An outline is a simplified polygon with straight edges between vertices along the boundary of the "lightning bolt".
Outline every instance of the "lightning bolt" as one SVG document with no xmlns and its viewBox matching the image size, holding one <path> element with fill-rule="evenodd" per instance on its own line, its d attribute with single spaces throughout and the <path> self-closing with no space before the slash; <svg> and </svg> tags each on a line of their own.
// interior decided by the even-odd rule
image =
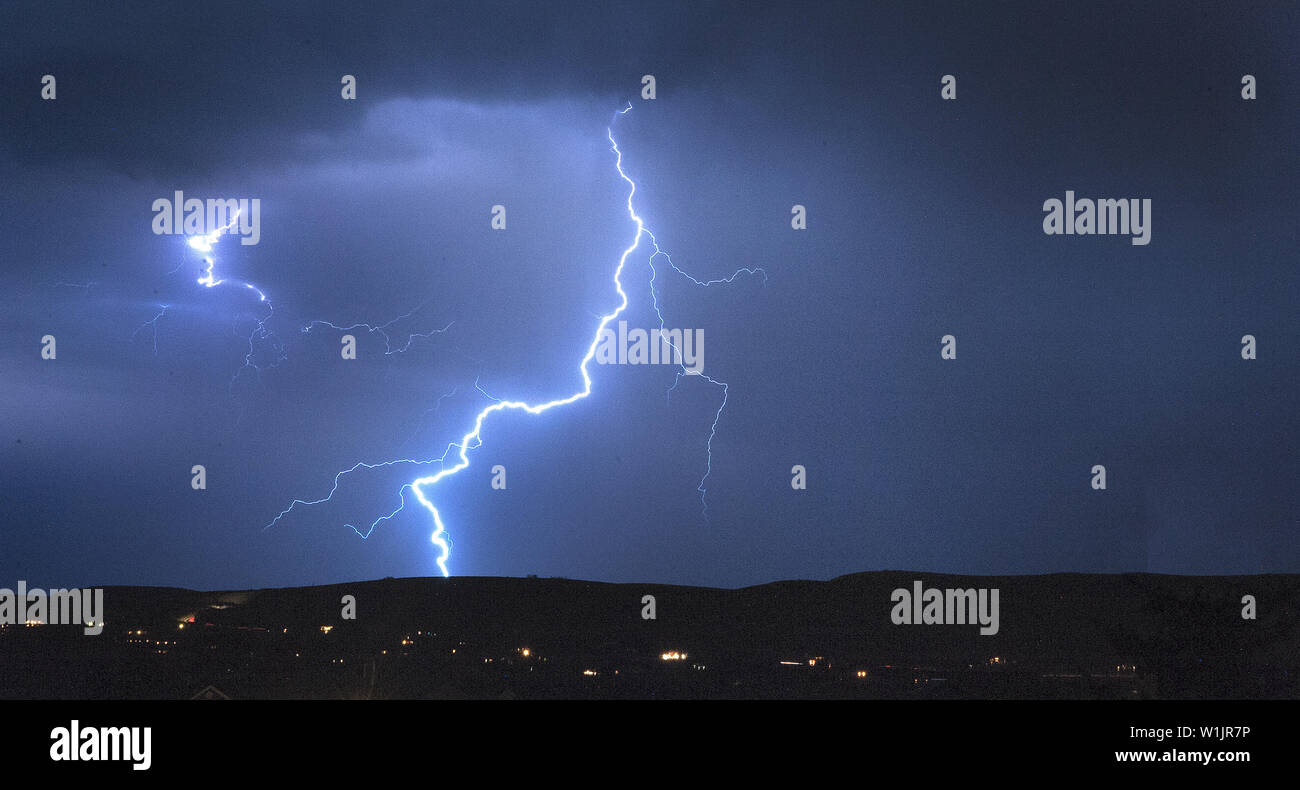
<svg viewBox="0 0 1300 790">
<path fill-rule="evenodd" d="M 80 289 L 85 293 L 88 293 L 90 288 L 91 288 L 98 284 L 97 281 L 89 281 L 85 283 L 79 283 L 63 281 L 59 281 L 52 284 L 56 287 L 66 287 Z"/>
<path fill-rule="evenodd" d="M 23 299 L 31 296 L 41 289 L 48 288 L 70 288 L 82 290 L 83 295 L 89 295 L 90 289 L 99 284 L 98 281 L 88 281 L 83 283 L 66 281 L 62 281 L 44 280 L 44 281 L 33 283 L 21 295 Z"/>
<path fill-rule="evenodd" d="M 206 234 L 187 237 L 187 244 L 193 249 L 204 254 L 207 265 L 203 275 L 197 280 L 198 284 L 211 288 L 224 283 L 225 279 L 216 279 L 214 274 L 215 260 L 212 254 L 213 248 L 238 220 L 241 212 L 237 210 L 226 224 L 215 229 Z M 265 301 L 265 294 L 251 284 L 240 281 L 235 281 L 259 293 L 261 301 Z"/>
<path fill-rule="evenodd" d="M 132 334 L 132 340 L 146 327 L 151 327 L 152 333 L 154 355 L 157 356 L 157 323 L 164 315 L 171 305 L 163 304 L 159 304 L 160 310 L 154 317 L 137 328 Z"/>
<path fill-rule="evenodd" d="M 393 511 L 374 520 L 364 532 L 350 524 L 346 525 L 363 538 L 367 538 L 378 525 L 395 517 L 405 509 L 408 489 L 432 517 L 435 528 L 430 540 L 440 550 L 436 561 L 444 577 L 450 575 L 447 565 L 451 547 L 441 515 L 425 490 L 468 467 L 470 463 L 469 453 L 482 445 L 482 434 L 487 417 L 502 411 L 520 411 L 535 415 L 585 399 L 592 391 L 592 381 L 587 368 L 595 356 L 603 331 L 628 307 L 628 297 L 623 288 L 621 278 L 629 257 L 641 244 L 643 237 L 649 238 L 655 252 L 650 257 L 652 298 L 663 329 L 664 318 L 654 287 L 654 259 L 662 254 L 673 269 L 696 285 L 703 287 L 732 282 L 742 274 L 762 274 L 766 283 L 766 272 L 761 269 L 741 268 L 726 279 L 701 281 L 677 267 L 661 248 L 633 206 L 637 183 L 624 171 L 622 153 L 612 132 L 613 121 L 606 132 L 618 174 L 628 185 L 627 212 L 637 229 L 630 245 L 622 252 L 613 276 L 613 283 L 620 300 L 616 308 L 601 316 L 593 338 L 578 366 L 583 385 L 582 389 L 566 397 L 535 404 L 523 401 L 494 398 L 475 383 L 475 388 L 492 402 L 478 412 L 471 429 L 456 442 L 449 443 L 442 456 L 433 460 L 397 459 L 374 464 L 359 463 L 336 474 L 330 491 L 325 497 L 313 501 L 295 500 L 263 528 L 268 530 L 299 506 L 312 506 L 329 501 L 337 490 L 342 478 L 360 469 L 369 470 L 400 465 L 439 465 L 439 471 L 417 478 L 398 490 L 400 504 Z M 712 443 L 727 399 L 728 384 L 700 374 L 694 374 L 681 365 L 670 391 L 675 388 L 682 375 L 697 375 L 722 390 L 723 397 L 714 419 L 706 446 L 708 451 L 707 469 L 698 487 L 706 519 L 707 508 L 705 483 L 711 473 Z M 630 101 L 627 107 L 617 112 L 614 120 L 633 109 Z M 453 450 L 457 450 L 452 465 L 446 465 Z"/>
<path fill-rule="evenodd" d="M 215 273 L 216 262 L 213 249 L 220 239 L 238 222 L 241 212 L 236 210 L 226 224 L 201 235 L 193 235 L 186 238 L 187 244 L 196 251 L 203 254 L 206 265 L 196 282 L 209 289 L 225 284 L 242 287 L 256 294 L 259 303 L 265 305 L 267 311 L 259 318 L 255 318 L 253 327 L 246 336 L 235 330 L 236 337 L 246 341 L 248 349 L 243 364 L 230 379 L 229 390 L 233 393 L 235 384 L 244 373 L 250 369 L 260 372 L 262 368 L 255 361 L 258 343 L 269 344 L 276 356 L 271 365 L 277 364 L 286 358 L 283 345 L 277 342 L 273 333 L 266 325 L 274 313 L 274 306 L 262 289 L 251 282 L 232 278 L 218 278 Z"/>
<path fill-rule="evenodd" d="M 239 378 L 249 370 L 260 372 L 263 368 L 258 362 L 259 346 L 268 344 L 274 355 L 269 367 L 287 359 L 284 345 L 278 342 L 268 324 L 275 312 L 274 305 L 262 288 L 250 281 L 217 276 L 214 248 L 239 220 L 241 212 L 235 211 L 227 223 L 204 234 L 188 236 L 186 240 L 189 247 L 203 255 L 204 266 L 196 282 L 206 288 L 228 285 L 243 288 L 256 294 L 258 303 L 265 306 L 265 314 L 255 318 L 251 329 L 244 335 L 236 326 L 235 335 L 246 342 L 247 348 L 242 365 L 231 378 L 229 388 L 232 392 Z M 394 324 L 407 318 L 426 305 L 422 303 L 415 308 L 385 323 L 376 325 L 361 322 L 347 327 L 318 319 L 305 325 L 301 330 L 305 335 L 321 325 L 343 331 L 363 329 L 370 333 L 378 333 L 385 339 L 386 355 L 398 354 L 408 350 L 417 338 L 427 338 L 447 331 L 452 324 L 426 332 L 408 333 L 404 344 L 396 346 L 390 331 Z M 155 355 L 156 351 L 156 323 L 161 314 L 148 323 L 154 325 Z M 184 266 L 183 261 L 171 274 Z"/>
<path fill-rule="evenodd" d="M 350 326 L 342 326 L 323 320 L 314 320 L 302 328 L 303 334 L 308 334 L 318 326 L 328 327 L 339 331 L 346 332 L 364 329 L 371 334 L 380 334 L 384 339 L 386 348 L 385 356 L 406 352 L 417 338 L 427 338 L 446 332 L 454 322 L 450 322 L 442 328 L 423 333 L 408 333 L 405 343 L 399 347 L 395 347 L 392 337 L 389 333 L 389 329 L 395 324 L 409 317 L 427 304 L 427 300 L 415 308 L 383 324 L 373 325 L 366 323 L 357 323 Z"/>
<path fill-rule="evenodd" d="M 670 398 L 683 376 L 694 376 L 722 390 L 722 397 L 714 418 L 706 444 L 706 469 L 697 486 L 697 492 L 700 498 L 702 516 L 708 523 L 708 508 L 706 483 L 712 472 L 712 444 L 717 432 L 717 428 L 728 399 L 729 385 L 698 371 L 688 370 L 682 362 L 681 350 L 669 340 L 668 345 L 678 352 L 679 368 L 675 375 L 673 383 L 667 390 L 666 397 Z M 743 267 L 737 270 L 728 278 L 701 281 L 685 272 L 673 263 L 670 255 L 660 247 L 653 233 L 646 230 L 655 251 L 648 262 L 651 270 L 650 291 L 654 310 L 659 319 L 661 332 L 666 325 L 655 286 L 657 271 L 654 265 L 655 258 L 663 256 L 671 268 L 696 285 L 702 287 L 708 287 L 717 284 L 730 284 L 741 275 L 761 275 L 765 285 L 768 279 L 765 269 Z"/>
<path fill-rule="evenodd" d="M 415 428 L 404 442 L 399 446 L 404 446 L 418 435 L 426 417 L 431 413 L 436 415 L 441 405 L 442 401 L 455 395 L 458 389 L 456 386 L 451 391 L 440 395 L 433 406 L 423 411 L 417 421 Z"/>
</svg>

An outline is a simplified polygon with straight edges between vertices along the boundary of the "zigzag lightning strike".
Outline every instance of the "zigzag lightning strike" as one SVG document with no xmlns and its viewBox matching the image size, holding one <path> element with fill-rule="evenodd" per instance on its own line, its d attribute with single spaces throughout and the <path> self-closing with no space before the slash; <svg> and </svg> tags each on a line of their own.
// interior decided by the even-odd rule
<svg viewBox="0 0 1300 790">
<path fill-rule="evenodd" d="M 578 367 L 583 383 L 581 390 L 566 397 L 537 404 L 496 398 L 487 394 L 476 382 L 476 389 L 493 401 L 477 414 L 472 429 L 455 442 L 449 444 L 441 457 L 427 460 L 399 459 L 375 464 L 359 463 L 336 474 L 329 495 L 314 501 L 295 500 L 263 529 L 269 529 L 298 506 L 311 506 L 329 501 L 337 490 L 341 477 L 361 469 L 373 469 L 401 464 L 425 465 L 438 464 L 442 467 L 435 473 L 417 478 L 399 489 L 400 504 L 395 510 L 374 520 L 364 533 L 351 524 L 347 525 L 363 538 L 367 538 L 379 524 L 393 518 L 406 507 L 406 490 L 412 490 L 419 502 L 432 516 L 435 527 L 430 540 L 441 551 L 436 561 L 444 576 L 450 575 L 447 565 L 451 547 L 440 513 L 426 493 L 426 489 L 468 467 L 470 463 L 468 453 L 482 445 L 482 432 L 486 419 L 492 414 L 507 410 L 522 411 L 535 415 L 585 398 L 593 391 L 588 366 L 595 356 L 600 337 L 608 324 L 619 316 L 628 306 L 628 297 L 622 286 L 621 277 L 629 256 L 639 247 L 643 236 L 650 239 L 655 251 L 650 257 L 652 298 L 663 329 L 664 319 L 654 288 L 654 258 L 663 255 L 673 269 L 696 285 L 703 286 L 732 282 L 741 274 L 762 274 L 766 283 L 766 272 L 761 269 L 740 268 L 727 279 L 700 281 L 674 265 L 670 256 L 662 250 L 632 204 L 637 185 L 623 169 L 621 151 L 612 133 L 612 122 L 607 132 L 619 176 L 628 183 L 627 212 L 636 227 L 636 233 L 629 247 L 624 250 L 614 271 L 613 282 L 620 299 L 617 308 L 599 318 L 599 325 Z M 699 376 L 723 390 L 723 399 L 715 415 L 707 445 L 707 469 L 698 487 L 704 514 L 707 520 L 707 508 L 705 483 L 711 473 L 711 446 L 727 398 L 728 384 L 701 374 L 690 374 Z M 675 389 L 682 376 L 689 373 L 683 365 L 669 390 Z M 453 449 L 458 450 L 454 464 L 447 467 L 446 462 Z M 630 102 L 627 107 L 617 112 L 614 120 L 633 109 Z"/>
<path fill-rule="evenodd" d="M 408 333 L 406 342 L 400 346 L 395 345 L 393 338 L 389 333 L 393 325 L 407 318 L 425 306 L 427 300 L 415 308 L 383 324 L 375 325 L 367 323 L 356 323 L 350 326 L 341 326 L 328 321 L 320 320 L 313 320 L 301 329 L 302 333 L 309 334 L 318 326 L 328 327 L 335 330 L 346 332 L 364 329 L 370 334 L 378 334 L 383 337 L 386 349 L 385 356 L 403 353 L 409 349 L 416 338 L 427 338 L 446 332 L 454 322 L 449 322 L 443 328 L 431 330 L 423 333 Z"/>
<path fill-rule="evenodd" d="M 241 212 L 236 210 L 227 223 L 205 234 L 189 236 L 186 241 L 191 248 L 203 254 L 206 265 L 196 282 L 209 289 L 227 283 L 243 287 L 257 294 L 259 303 L 266 304 L 267 313 L 256 320 L 253 328 L 247 336 L 235 335 L 247 341 L 248 347 L 243 366 L 232 376 L 230 387 L 232 391 L 237 380 L 249 367 L 260 372 L 261 368 L 254 362 L 257 341 L 268 341 L 278 357 L 273 364 L 283 361 L 285 357 L 283 345 L 275 342 L 273 333 L 267 328 L 266 323 L 274 313 L 274 307 L 263 290 L 251 282 L 235 279 L 217 278 L 215 274 L 215 259 L 212 249 L 226 233 L 238 222 Z"/>
</svg>

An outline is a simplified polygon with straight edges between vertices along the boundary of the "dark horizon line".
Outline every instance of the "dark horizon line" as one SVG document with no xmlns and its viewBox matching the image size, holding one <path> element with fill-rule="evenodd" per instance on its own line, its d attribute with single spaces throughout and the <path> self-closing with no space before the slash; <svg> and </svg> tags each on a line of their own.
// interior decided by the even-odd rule
<svg viewBox="0 0 1300 790">
<path fill-rule="evenodd" d="M 144 584 L 80 585 L 74 589 L 151 589 L 210 594 L 259 592 L 273 590 L 308 590 L 354 584 L 367 584 L 386 581 L 432 581 L 436 582 L 473 581 L 561 581 L 612 586 L 631 586 L 638 585 L 668 588 L 721 591 L 741 591 L 783 584 L 805 583 L 810 584 L 829 584 L 853 577 L 886 575 L 906 575 L 957 578 L 992 579 L 1026 579 L 1060 577 L 1162 577 L 1174 579 L 1247 579 L 1273 577 L 1289 577 L 1300 579 L 1300 573 L 1274 572 L 1231 574 L 1183 574 L 1142 571 L 1092 572 L 1065 571 L 1042 573 L 998 574 L 959 573 L 896 569 L 881 569 L 843 574 L 827 579 L 809 579 L 799 578 L 781 579 L 736 587 L 725 587 L 645 581 L 618 582 L 557 576 L 422 576 L 384 577 L 369 579 L 356 579 L 319 584 L 293 585 L 274 587 L 199 589 L 166 585 Z"/>
</svg>

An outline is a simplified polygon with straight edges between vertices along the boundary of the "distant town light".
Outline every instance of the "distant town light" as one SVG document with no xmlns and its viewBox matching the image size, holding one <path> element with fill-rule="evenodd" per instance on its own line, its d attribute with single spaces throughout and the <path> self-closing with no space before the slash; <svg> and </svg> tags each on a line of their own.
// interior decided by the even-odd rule
<svg viewBox="0 0 1300 790">
<path fill-rule="evenodd" d="M 531 656 L 531 652 L 529 648 L 522 648 L 520 652 L 522 656 L 526 658 Z"/>
<path fill-rule="evenodd" d="M 333 630 L 334 626 L 325 625 L 320 627 L 321 632 L 327 634 L 332 630 Z"/>
<path fill-rule="evenodd" d="M 686 653 L 675 651 L 666 652 L 661 655 L 661 660 L 668 661 L 684 660 L 688 657 Z"/>
<path fill-rule="evenodd" d="M 598 674 L 597 671 L 591 669 L 587 669 L 582 673 L 586 676 L 594 676 Z"/>
</svg>

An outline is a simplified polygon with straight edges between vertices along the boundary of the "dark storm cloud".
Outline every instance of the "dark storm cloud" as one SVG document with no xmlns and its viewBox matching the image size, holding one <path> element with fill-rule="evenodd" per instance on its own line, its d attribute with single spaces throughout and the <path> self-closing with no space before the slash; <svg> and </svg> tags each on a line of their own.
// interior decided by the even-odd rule
<svg viewBox="0 0 1300 790">
<path fill-rule="evenodd" d="M 0 57 L 6 112 L 0 120 L 0 138 L 19 159 L 36 162 L 73 158 L 105 158 L 135 176 L 181 166 L 205 172 L 225 166 L 232 150 L 245 162 L 276 161 L 295 153 L 295 139 L 305 131 L 332 135 L 360 120 L 360 110 L 339 101 L 341 75 L 355 74 L 366 103 L 396 98 L 462 98 L 481 103 L 538 101 L 558 97 L 598 97 L 613 104 L 636 93 L 641 75 L 652 69 L 679 89 L 702 83 L 741 51 L 754 30 L 779 21 L 775 10 L 710 3 L 637 4 L 622 2 L 548 4 L 407 2 L 362 6 L 299 2 L 268 5 L 140 3 L 125 7 L 82 3 L 27 3 L 9 9 L 4 20 L 8 42 Z M 55 74 L 60 94 L 56 105 L 35 100 L 41 74 Z"/>
<path fill-rule="evenodd" d="M 426 513 L 393 518 L 364 542 L 348 529 L 392 510 L 412 469 L 362 471 L 343 480 L 337 501 L 261 531 L 295 497 L 323 497 L 335 473 L 361 460 L 434 456 L 465 431 L 487 396 L 552 397 L 570 392 L 596 316 L 614 305 L 611 269 L 633 234 L 605 131 L 614 110 L 636 101 L 617 129 L 641 213 L 680 266 L 705 279 L 760 265 L 770 275 L 704 291 L 660 266 L 656 282 L 670 325 L 705 329 L 707 369 L 732 386 L 713 446 L 707 523 L 697 493 L 718 392 L 661 370 L 595 368 L 595 397 L 541 419 L 509 414 L 493 420 L 471 468 L 436 489 L 454 544 L 453 572 L 738 585 L 888 567 L 981 573 L 1138 570 L 1223 573 L 1296 568 L 1296 371 L 1277 360 L 1295 345 L 1296 147 L 1295 9 L 1280 5 L 1135 8 L 1128 4 L 562 4 L 204 5 L 40 3 L 6 7 L 0 52 L 0 239 L 4 348 L 0 581 L 40 572 L 65 585 L 117 582 L 237 587 L 432 573 Z M 172 192 L 262 198 L 262 243 L 217 246 L 222 274 L 259 283 L 272 297 L 283 363 L 240 375 L 259 304 L 239 290 L 196 286 L 197 260 L 179 238 L 151 234 L 149 205 Z M 1153 243 L 1042 235 L 1040 205 L 1063 191 L 1154 199 Z M 356 367 L 338 365 L 336 333 L 301 333 L 309 319 L 379 322 L 414 309 L 410 331 L 454 325 L 395 358 L 369 333 Z M 652 321 L 647 255 L 631 256 L 625 278 L 631 322 Z M 496 462 L 510 469 L 510 495 L 491 492 L 483 475 Z M 1261 337 L 1261 360 L 1240 361 L 1235 344 L 1249 330 Z M 1260 76 L 1260 100 L 1241 103 L 1236 82 L 1244 72 Z M 34 351 L 46 331 L 59 336 L 60 361 L 46 364 Z M 488 208 L 508 204 L 510 232 L 489 230 Z M 212 488 L 193 493 L 186 472 L 206 462 Z M 943 73 L 959 75 L 958 102 L 937 99 Z M 635 99 L 644 73 L 660 79 L 655 103 Z M 1087 487 L 1094 462 L 1111 470 L 1107 493 Z M 42 73 L 58 75 L 59 100 L 39 101 Z M 959 360 L 940 361 L 938 338 L 957 334 Z M 809 207 L 809 231 L 789 229 L 791 204 Z M 359 101 L 339 99 L 341 74 L 358 76 Z M 810 490 L 789 489 L 792 464 L 808 465 Z M 167 303 L 157 331 L 136 331 Z"/>
</svg>

